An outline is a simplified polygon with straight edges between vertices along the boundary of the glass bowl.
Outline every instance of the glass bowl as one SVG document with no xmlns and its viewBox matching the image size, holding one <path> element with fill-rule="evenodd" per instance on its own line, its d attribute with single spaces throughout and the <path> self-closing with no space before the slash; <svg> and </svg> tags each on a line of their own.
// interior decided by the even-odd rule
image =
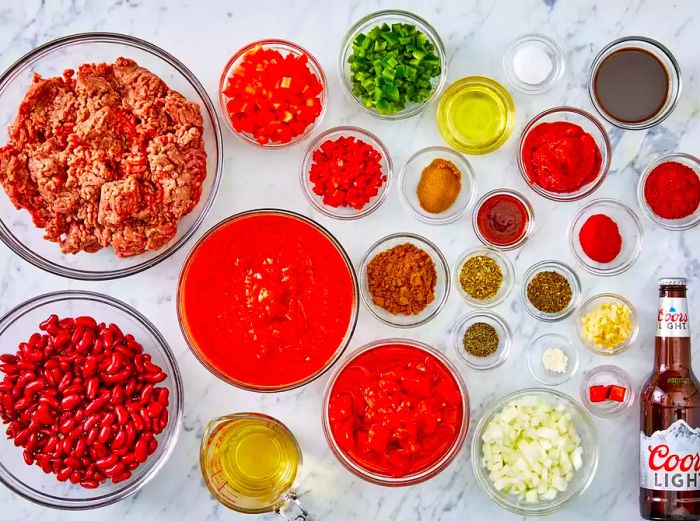
<svg viewBox="0 0 700 521">
<path fill-rule="evenodd" d="M 374 316 L 382 322 L 388 325 L 401 328 L 411 328 L 427 323 L 439 313 L 446 303 L 450 286 L 450 273 L 446 259 L 437 246 L 427 239 L 416 234 L 408 233 L 397 233 L 383 237 L 371 246 L 362 260 L 360 268 L 360 291 L 364 304 Z M 399 245 L 410 243 L 426 252 L 431 258 L 435 266 L 437 278 L 434 294 L 435 298 L 429 305 L 418 314 L 412 315 L 391 314 L 387 310 L 373 303 L 373 298 L 369 290 L 367 270 L 369 262 L 378 254 Z"/>
<path fill-rule="evenodd" d="M 368 215 L 375 211 L 385 200 L 389 192 L 393 174 L 393 163 L 389 151 L 382 141 L 375 135 L 366 130 L 357 127 L 347 126 L 340 126 L 326 130 L 314 138 L 306 148 L 300 167 L 300 183 L 305 196 L 315 209 L 327 216 L 342 220 L 348 220 L 357 219 Z M 322 197 L 314 193 L 309 174 L 311 167 L 314 163 L 313 156 L 316 150 L 327 140 L 335 140 L 341 137 L 353 137 L 370 145 L 381 154 L 381 168 L 387 180 L 379 188 L 378 193 L 360 210 L 350 207 L 334 207 L 324 204 Z"/>
<path fill-rule="evenodd" d="M 579 358 L 577 350 L 569 339 L 562 335 L 550 333 L 538 337 L 531 342 L 527 352 L 527 357 L 528 367 L 533 377 L 542 384 L 553 386 L 560 385 L 570 380 L 577 371 L 579 363 Z M 549 349 L 554 349 L 557 348 L 564 352 L 568 360 L 565 372 L 561 373 L 552 372 L 545 369 L 542 360 L 543 354 Z"/>
<path fill-rule="evenodd" d="M 562 107 L 555 107 L 544 111 L 533 118 L 522 131 L 518 149 L 518 165 L 522 176 L 526 183 L 538 194 L 548 199 L 558 201 L 573 201 L 581 199 L 591 194 L 602 184 L 609 170 L 612 155 L 610 142 L 607 132 L 600 122 L 588 112 L 572 107 L 564 106 Z M 592 136 L 599 148 L 602 160 L 600 170 L 594 181 L 573 192 L 560 193 L 546 190 L 531 180 L 525 168 L 523 160 L 523 148 L 525 140 L 534 127 L 542 123 L 553 123 L 562 121 L 568 122 L 580 126 L 584 131 Z"/>
<path fill-rule="evenodd" d="M 656 224 L 666 229 L 675 231 L 689 229 L 700 223 L 700 206 L 690 215 L 681 219 L 666 219 L 656 215 L 647 203 L 644 191 L 647 178 L 654 169 L 660 165 L 667 162 L 678 162 L 694 170 L 696 174 L 700 177 L 700 159 L 689 154 L 681 153 L 671 153 L 662 156 L 653 161 L 646 167 L 639 180 L 637 191 L 638 203 L 647 217 Z"/>
<path fill-rule="evenodd" d="M 514 269 L 512 263 L 507 257 L 496 250 L 488 247 L 478 247 L 469 250 L 463 253 L 456 264 L 453 276 L 458 293 L 464 298 L 466 302 L 475 307 L 484 308 L 494 307 L 504 301 L 511 292 L 514 282 Z M 503 278 L 502 284 L 495 295 L 489 299 L 481 300 L 475 299 L 466 292 L 462 286 L 460 280 L 460 276 L 462 268 L 469 259 L 477 256 L 485 256 L 494 260 L 500 267 Z"/>
<path fill-rule="evenodd" d="M 447 147 L 433 146 L 419 150 L 409 158 L 401 170 L 399 176 L 399 192 L 402 202 L 411 212 L 413 216 L 424 223 L 440 225 L 454 222 L 461 218 L 466 213 L 473 203 L 476 193 L 476 182 L 474 170 L 471 165 L 463 155 Z M 424 169 L 435 159 L 445 159 L 450 161 L 457 167 L 461 174 L 461 189 L 455 202 L 446 210 L 440 213 L 431 213 L 422 208 L 416 192 Z"/>
<path fill-rule="evenodd" d="M 579 310 L 576 321 L 578 336 L 582 343 L 591 351 L 596 354 L 610 356 L 618 354 L 628 349 L 637 337 L 639 328 L 637 311 L 630 301 L 619 295 L 612 293 L 603 293 L 594 296 L 585 301 Z M 584 337 L 582 330 L 582 318 L 599 306 L 604 303 L 625 304 L 631 311 L 632 331 L 625 341 L 612 349 L 601 347 L 594 345 Z"/>
<path fill-rule="evenodd" d="M 61 291 L 35 297 L 12 309 L 0 319 L 0 353 L 16 353 L 19 342 L 25 342 L 38 328 L 39 324 L 53 314 L 63 317 L 92 316 L 99 322 L 115 323 L 126 333 L 132 333 L 152 357 L 153 362 L 163 368 L 168 377 L 161 385 L 170 390 L 169 421 L 164 431 L 157 436 L 158 448 L 149 458 L 134 471 L 130 479 L 114 485 L 110 480 L 95 489 L 88 489 L 65 482 L 59 482 L 54 474 L 46 474 L 36 465 L 28 466 L 23 459 L 23 449 L 14 446 L 13 441 L 6 438 L 4 425 L 0 439 L 0 481 L 16 494 L 44 506 L 68 510 L 84 510 L 102 507 L 122 500 L 142 489 L 164 465 L 174 449 L 180 432 L 183 413 L 183 385 L 176 358 L 164 338 L 152 323 L 134 308 L 109 296 L 86 291 Z"/>
<path fill-rule="evenodd" d="M 357 277 L 350 258 L 338 240 L 326 229 L 311 219 L 291 211 L 279 209 L 256 209 L 235 214 L 221 221 L 208 230 L 197 242 L 184 262 L 179 277 L 177 295 L 177 313 L 180 329 L 191 352 L 204 367 L 216 377 L 229 384 L 245 390 L 264 393 L 286 391 L 300 387 L 316 379 L 329 369 L 340 357 L 347 347 L 354 332 L 357 321 L 359 309 Z M 269 386 L 257 385 L 237 380 L 225 374 L 214 366 L 200 350 L 196 340 L 191 333 L 186 320 L 186 314 L 184 310 L 183 291 L 188 269 L 199 247 L 216 232 L 223 227 L 237 220 L 263 215 L 278 215 L 298 220 L 310 226 L 324 236 L 335 248 L 338 254 L 343 258 L 353 282 L 354 290 L 353 307 L 345 336 L 333 355 L 319 370 L 300 380 L 283 385 Z"/>
<path fill-rule="evenodd" d="M 503 66 L 506 78 L 510 86 L 521 93 L 534 95 L 543 93 L 550 89 L 563 75 L 565 68 L 565 59 L 561 49 L 554 39 L 546 35 L 542 34 L 531 33 L 523 35 L 517 39 L 509 46 L 504 55 L 503 60 Z M 540 83 L 536 84 L 532 84 L 521 80 L 516 73 L 515 68 L 515 57 L 521 48 L 533 45 L 540 47 L 550 57 L 552 64 L 552 69 L 548 76 Z"/>
<path fill-rule="evenodd" d="M 615 199 L 597 199 L 586 204 L 571 221 L 567 232 L 569 244 L 573 255 L 579 264 L 587 271 L 596 275 L 605 276 L 611 276 L 620 274 L 628 270 L 634 263 L 641 253 L 643 241 L 643 228 L 637 216 L 631 208 Z M 580 230 L 590 217 L 601 213 L 611 218 L 618 225 L 622 241 L 622 249 L 613 261 L 606 263 L 600 263 L 589 258 L 583 250 L 579 240 Z"/>
<path fill-rule="evenodd" d="M 534 210 L 530 202 L 520 193 L 514 190 L 506 189 L 498 189 L 486 193 L 477 203 L 474 211 L 472 214 L 472 224 L 474 232 L 478 239 L 486 245 L 501 250 L 510 250 L 515 249 L 523 245 L 534 230 L 535 222 Z M 522 236 L 512 243 L 506 244 L 498 244 L 490 241 L 482 231 L 478 222 L 479 212 L 482 206 L 489 200 L 496 196 L 508 196 L 520 202 L 523 206 L 527 215 L 527 222 L 524 230 Z"/>
<path fill-rule="evenodd" d="M 220 77 L 218 89 L 219 107 L 224 121 L 229 130 L 242 141 L 262 148 L 273 149 L 282 149 L 292 146 L 306 138 L 322 121 L 326 111 L 328 102 L 328 86 L 324 71 L 314 56 L 302 47 L 292 42 L 280 39 L 263 39 L 251 43 L 238 50 L 227 62 Z M 304 55 L 308 56 L 307 67 L 316 77 L 323 87 L 320 97 L 322 107 L 321 112 L 314 122 L 307 127 L 304 131 L 286 143 L 270 142 L 263 144 L 258 142 L 248 133 L 237 131 L 233 126 L 226 106 L 228 99 L 223 93 L 228 78 L 241 63 L 246 53 L 257 47 L 261 47 L 267 50 L 274 50 L 285 56 L 290 54 L 296 57 Z"/>
<path fill-rule="evenodd" d="M 528 269 L 523 278 L 523 282 L 521 290 L 521 300 L 523 305 L 530 315 L 537 319 L 547 322 L 552 322 L 561 320 L 571 314 L 581 300 L 581 287 L 579 278 L 573 270 L 567 265 L 561 262 L 552 260 L 546 260 L 535 264 Z M 534 307 L 530 302 L 527 295 L 528 286 L 536 274 L 544 271 L 552 271 L 561 275 L 567 279 L 571 288 L 572 296 L 568 306 L 560 312 L 554 313 L 549 313 L 543 312 Z"/>
<path fill-rule="evenodd" d="M 165 248 L 129 258 L 119 258 L 110 247 L 95 253 L 62 254 L 58 245 L 43 238 L 44 231 L 34 226 L 28 212 L 16 210 L 4 193 L 0 193 L 0 239 L 15 253 L 35 266 L 54 274 L 79 280 L 108 280 L 135 274 L 158 264 L 180 249 L 202 224 L 214 201 L 220 182 L 223 163 L 221 131 L 214 107 L 204 88 L 188 68 L 176 58 L 153 44 L 131 36 L 111 33 L 82 33 L 56 39 L 34 49 L 14 63 L 0 78 L 0 123 L 5 129 L 15 117 L 20 103 L 32 81 L 34 72 L 46 77 L 61 76 L 65 68 L 73 69 L 85 62 L 112 62 L 122 56 L 129 57 L 159 76 L 171 88 L 179 92 L 189 100 L 198 103 L 202 111 L 205 149 L 207 156 L 207 175 L 204 181 L 199 202 L 179 223 L 177 234 Z"/>
<path fill-rule="evenodd" d="M 486 370 L 496 368 L 505 362 L 510 352 L 512 341 L 512 335 L 510 327 L 500 315 L 490 311 L 474 311 L 459 318 L 454 327 L 452 333 L 452 339 L 455 350 L 463 362 L 467 364 L 470 368 L 478 370 Z M 479 357 L 468 353 L 464 347 L 464 337 L 466 330 L 474 324 L 481 322 L 490 325 L 496 329 L 499 339 L 499 344 L 497 350 L 489 356 L 485 357 Z"/>
<path fill-rule="evenodd" d="M 423 18 L 404 10 L 384 10 L 365 15 L 348 30 L 342 42 L 338 64 L 341 88 L 348 98 L 365 112 L 380 119 L 393 120 L 405 119 L 420 113 L 435 99 L 443 87 L 447 76 L 448 61 L 444 45 L 437 31 Z M 373 108 L 367 108 L 352 92 L 351 76 L 348 64 L 348 59 L 353 53 L 353 42 L 360 33 L 364 33 L 383 23 L 390 25 L 397 23 L 407 23 L 416 26 L 419 31 L 423 32 L 434 46 L 440 60 L 441 71 L 438 77 L 432 79 L 431 84 L 433 89 L 431 95 L 421 103 L 415 103 L 406 107 L 403 111 L 391 114 L 380 114 Z"/>
<path fill-rule="evenodd" d="M 586 490 L 593 480 L 598 466 L 599 452 L 597 429 L 591 415 L 571 397 L 552 389 L 538 388 L 528 388 L 509 394 L 489 407 L 475 428 L 471 451 L 472 466 L 478 482 L 490 498 L 503 508 L 521 516 L 541 516 L 554 513 L 570 505 Z M 560 492 L 552 501 L 542 501 L 530 504 L 523 501 L 518 501 L 517 497 L 497 490 L 489 478 L 488 472 L 482 462 L 483 447 L 484 443 L 482 437 L 489 422 L 510 402 L 529 396 L 535 396 L 565 410 L 571 414 L 574 426 L 581 440 L 583 466 L 575 473 L 565 492 Z"/>
<path fill-rule="evenodd" d="M 588 89 L 590 98 L 598 113 L 614 126 L 630 130 L 638 130 L 650 128 L 660 123 L 668 117 L 678 103 L 682 88 L 682 81 L 680 67 L 674 56 L 667 48 L 657 41 L 643 36 L 631 36 L 617 39 L 605 46 L 598 54 L 593 61 L 589 73 Z M 653 118 L 637 123 L 631 123 L 618 120 L 606 112 L 598 101 L 595 91 L 595 78 L 599 67 L 606 58 L 624 48 L 634 48 L 643 50 L 651 54 L 661 62 L 667 72 L 669 87 L 666 100 L 662 108 Z"/>
<path fill-rule="evenodd" d="M 607 418 L 618 416 L 634 403 L 635 395 L 634 385 L 631 378 L 628 373 L 621 368 L 613 365 L 601 365 L 592 369 L 585 374 L 581 383 L 580 390 L 580 398 L 585 407 L 593 414 L 600 417 Z M 591 402 L 589 392 L 589 388 L 595 385 L 616 385 L 626 387 L 626 392 L 623 402 L 619 402 L 612 400 L 608 400 L 601 402 Z"/>
<path fill-rule="evenodd" d="M 441 97 L 438 105 L 436 117 L 438 129 L 445 141 L 452 147 L 461 152 L 478 155 L 493 151 L 501 147 L 509 138 L 514 127 L 515 119 L 515 105 L 509 92 L 499 83 L 487 77 L 475 76 L 462 78 L 451 84 Z M 503 119 L 500 131 L 493 139 L 484 140 L 478 136 L 471 136 L 465 135 L 454 125 L 454 119 L 467 111 L 473 115 L 473 111 L 468 111 L 458 104 L 459 98 L 464 92 L 475 91 L 478 95 L 478 99 L 490 101 Z M 493 114 L 484 115 L 480 114 L 486 120 L 493 118 Z M 474 111 L 485 111 L 489 108 L 477 107 Z"/>
<path fill-rule="evenodd" d="M 324 393 L 322 420 L 324 433 L 328 444 L 334 455 L 343 466 L 355 475 L 373 484 L 395 487 L 415 484 L 425 482 L 440 473 L 452 462 L 459 452 L 466 438 L 470 421 L 470 410 L 468 390 L 456 367 L 450 362 L 446 356 L 426 344 L 414 340 L 393 338 L 372 342 L 356 350 L 338 367 L 334 371 L 329 380 Z M 400 477 L 393 477 L 370 471 L 362 467 L 346 456 L 335 440 L 331 430 L 328 412 L 332 390 L 340 374 L 359 356 L 369 351 L 393 345 L 407 346 L 421 350 L 427 354 L 434 357 L 445 366 L 459 387 L 462 398 L 462 405 L 463 419 L 460 430 L 450 448 L 443 457 L 429 467 L 420 472 Z"/>
</svg>

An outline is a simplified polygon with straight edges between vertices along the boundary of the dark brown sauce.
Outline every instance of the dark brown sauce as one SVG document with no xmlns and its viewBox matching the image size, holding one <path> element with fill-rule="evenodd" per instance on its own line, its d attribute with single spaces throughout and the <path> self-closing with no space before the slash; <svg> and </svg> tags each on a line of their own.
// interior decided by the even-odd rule
<svg viewBox="0 0 700 521">
<path fill-rule="evenodd" d="M 616 51 L 602 61 L 595 72 L 594 85 L 594 94 L 601 108 L 614 119 L 627 123 L 639 123 L 651 119 L 661 111 L 667 100 L 669 88 L 669 74 L 662 62 L 653 54 L 641 48 L 629 47 Z"/>
</svg>

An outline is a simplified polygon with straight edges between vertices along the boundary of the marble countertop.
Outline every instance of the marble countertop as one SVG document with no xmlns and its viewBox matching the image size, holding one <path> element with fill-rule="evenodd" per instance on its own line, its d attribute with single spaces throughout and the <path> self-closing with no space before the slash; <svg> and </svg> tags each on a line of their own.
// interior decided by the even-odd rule
<svg viewBox="0 0 700 521">
<path fill-rule="evenodd" d="M 700 155 L 700 62 L 697 57 L 697 36 L 700 31 L 700 3 L 690 0 L 620 1 L 550 0 L 445 0 L 441 2 L 402 1 L 400 6 L 427 18 L 444 38 L 449 59 L 448 83 L 468 74 L 504 79 L 500 61 L 507 44 L 522 33 L 543 32 L 555 38 L 564 50 L 568 67 L 561 82 L 547 94 L 531 97 L 513 93 L 518 112 L 515 131 L 504 147 L 491 154 L 468 158 L 475 169 L 479 193 L 505 185 L 524 192 L 535 206 L 536 232 L 522 248 L 508 254 L 516 268 L 516 287 L 508 299 L 494 310 L 506 317 L 514 333 L 514 348 L 504 366 L 481 374 L 459 365 L 470 392 L 473 422 L 496 399 L 512 391 L 537 384 L 528 372 L 524 350 L 533 337 L 554 330 L 575 339 L 574 318 L 553 324 L 539 323 L 523 310 L 518 295 L 522 275 L 531 264 L 544 259 L 558 259 L 576 266 L 565 240 L 568 221 L 585 202 L 554 204 L 529 191 L 517 170 L 515 154 L 518 133 L 532 116 L 549 107 L 566 104 L 592 110 L 586 87 L 588 69 L 596 52 L 611 40 L 626 35 L 646 35 L 667 44 L 682 66 L 684 90 L 676 110 L 663 124 L 648 131 L 626 132 L 608 126 L 613 146 L 612 165 L 608 178 L 593 197 L 617 197 L 640 213 L 635 194 L 638 177 L 646 164 L 662 153 L 679 150 Z M 305 460 L 299 490 L 308 509 L 322 520 L 410 520 L 517 519 L 491 502 L 476 483 L 468 457 L 471 436 L 454 462 L 440 475 L 424 484 L 391 490 L 363 482 L 341 467 L 328 449 L 321 430 L 321 401 L 327 375 L 298 390 L 276 395 L 260 395 L 233 389 L 207 372 L 188 351 L 177 323 L 174 298 L 177 276 L 189 246 L 153 269 L 119 281 L 92 283 L 70 281 L 39 271 L 0 245 L 0 313 L 39 293 L 70 288 L 100 291 L 126 301 L 148 316 L 160 329 L 177 355 L 186 389 L 184 428 L 174 453 L 159 474 L 138 494 L 98 512 L 103 521 L 134 521 L 144 519 L 245 519 L 214 502 L 203 484 L 198 465 L 198 448 L 205 424 L 213 417 L 236 411 L 253 410 L 272 414 L 287 424 L 301 442 Z M 264 37 L 291 38 L 313 52 L 327 72 L 331 101 L 322 128 L 349 123 L 374 131 L 387 144 L 398 168 L 418 148 L 443 143 L 435 124 L 434 105 L 419 116 L 402 122 L 382 122 L 362 113 L 341 94 L 336 66 L 341 38 L 350 24 L 368 12 L 393 6 L 382 0 L 275 2 L 190 1 L 51 1 L 5 2 L 0 8 L 0 70 L 42 42 L 67 34 L 86 31 L 119 31 L 149 40 L 179 57 L 198 77 L 214 99 L 221 69 L 232 53 L 247 42 Z M 297 172 L 303 145 L 272 153 L 242 143 L 224 129 L 225 164 L 223 181 L 216 203 L 200 233 L 226 216 L 262 205 L 297 210 L 318 220 L 339 238 L 356 264 L 375 239 L 393 232 L 412 231 L 431 238 L 453 264 L 462 251 L 478 244 L 468 220 L 434 228 L 416 221 L 402 206 L 395 188 L 378 212 L 356 222 L 338 222 L 312 211 L 299 188 Z M 645 233 L 643 253 L 631 270 L 612 278 L 595 277 L 578 268 L 585 297 L 604 291 L 620 292 L 636 305 L 641 318 L 641 333 L 631 349 L 611 360 L 628 370 L 638 388 L 652 366 L 657 276 L 670 275 L 688 276 L 693 325 L 700 323 L 700 227 L 681 233 L 665 232 L 641 216 Z M 572 521 L 638 519 L 638 409 L 636 404 L 622 416 L 611 420 L 595 419 L 601 438 L 600 466 L 592 486 L 573 504 L 550 519 Z M 468 308 L 453 291 L 444 310 L 431 323 L 412 330 L 400 330 L 381 324 L 363 308 L 349 352 L 372 340 L 389 337 L 409 337 L 431 343 L 460 365 L 450 342 L 451 325 Z M 0 519 L 7 521 L 56 520 L 73 521 L 94 519 L 94 512 L 67 513 L 41 508 L 0 487 Z M 595 356 L 580 346 L 580 372 L 560 389 L 577 398 L 582 375 L 591 367 L 611 361 Z M 695 350 L 700 349 L 700 336 L 694 334 Z"/>
</svg>

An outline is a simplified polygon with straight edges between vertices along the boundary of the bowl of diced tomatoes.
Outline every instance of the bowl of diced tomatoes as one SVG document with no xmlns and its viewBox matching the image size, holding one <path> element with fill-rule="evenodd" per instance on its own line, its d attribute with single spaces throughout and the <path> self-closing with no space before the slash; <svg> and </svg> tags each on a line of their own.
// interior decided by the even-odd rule
<svg viewBox="0 0 700 521">
<path fill-rule="evenodd" d="M 233 133 L 245 142 L 269 148 L 283 148 L 298 143 L 318 126 L 324 115 L 327 104 L 327 84 L 325 75 L 319 63 L 307 50 L 292 42 L 276 39 L 266 39 L 250 43 L 239 50 L 230 58 L 221 75 L 219 86 L 219 104 L 226 125 Z"/>
</svg>

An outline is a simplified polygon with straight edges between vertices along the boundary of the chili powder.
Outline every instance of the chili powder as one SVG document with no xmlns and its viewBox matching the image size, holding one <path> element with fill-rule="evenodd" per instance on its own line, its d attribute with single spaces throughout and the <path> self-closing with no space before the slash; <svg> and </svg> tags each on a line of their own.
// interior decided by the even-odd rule
<svg viewBox="0 0 700 521">
<path fill-rule="evenodd" d="M 670 161 L 661 164 L 654 168 L 645 181 L 644 190 L 645 199 L 651 210 L 660 217 L 666 219 L 681 219 L 693 214 L 700 205 L 700 176 L 691 168 L 676 161 Z"/>
<path fill-rule="evenodd" d="M 581 247 L 586 255 L 593 261 L 601 263 L 608 263 L 613 261 L 619 254 L 622 248 L 622 237 L 617 224 L 613 219 L 606 215 L 602 214 L 595 214 L 588 218 L 579 231 L 579 240 Z"/>
</svg>

